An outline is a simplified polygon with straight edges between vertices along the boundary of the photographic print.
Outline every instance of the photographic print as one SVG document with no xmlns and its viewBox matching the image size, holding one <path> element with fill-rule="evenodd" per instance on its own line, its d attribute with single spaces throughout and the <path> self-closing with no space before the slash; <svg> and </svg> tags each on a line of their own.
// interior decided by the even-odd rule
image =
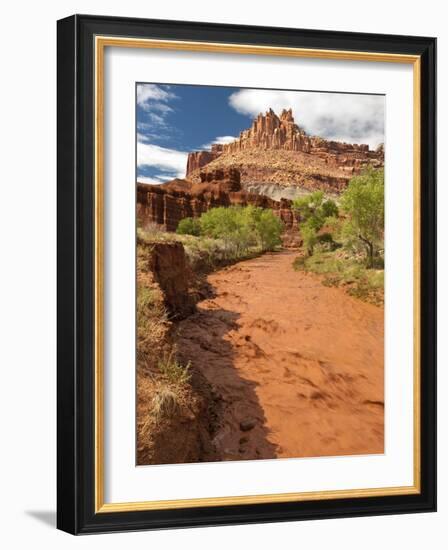
<svg viewBox="0 0 448 550">
<path fill-rule="evenodd" d="M 74 15 L 58 22 L 58 528 L 73 534 L 348 517 L 436 510 L 436 355 L 435 108 L 436 42 L 435 38 Z"/>
<path fill-rule="evenodd" d="M 136 465 L 378 454 L 384 453 L 384 122 L 385 96 L 379 95 L 138 83 L 136 87 L 137 276 Z"/>
</svg>

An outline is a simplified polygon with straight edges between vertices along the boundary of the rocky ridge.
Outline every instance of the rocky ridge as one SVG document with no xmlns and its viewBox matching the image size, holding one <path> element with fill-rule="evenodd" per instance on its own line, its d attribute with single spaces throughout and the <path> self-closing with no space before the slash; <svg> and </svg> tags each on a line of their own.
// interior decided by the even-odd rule
<svg viewBox="0 0 448 550">
<path fill-rule="evenodd" d="M 307 190 L 321 189 L 328 193 L 340 193 L 346 186 L 350 178 L 358 173 L 366 166 L 380 167 L 384 165 L 384 150 L 382 146 L 373 152 L 367 144 L 351 144 L 328 140 L 315 136 L 310 136 L 295 123 L 291 109 L 282 111 L 279 117 L 271 108 L 265 115 L 260 113 L 249 129 L 242 131 L 236 140 L 227 144 L 213 144 L 210 151 L 198 151 L 188 154 L 186 177 L 194 181 L 199 181 L 201 171 L 235 167 L 240 171 L 243 188 L 248 186 L 273 184 L 285 187 L 295 186 Z"/>
</svg>

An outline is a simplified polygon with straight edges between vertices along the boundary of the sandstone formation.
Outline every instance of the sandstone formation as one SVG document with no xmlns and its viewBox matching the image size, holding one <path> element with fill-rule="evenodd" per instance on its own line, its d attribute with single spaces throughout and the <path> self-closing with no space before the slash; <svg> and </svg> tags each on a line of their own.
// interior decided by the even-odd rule
<svg viewBox="0 0 448 550">
<path fill-rule="evenodd" d="M 150 247 L 151 251 L 147 267 L 147 271 L 151 273 L 155 282 L 159 285 L 163 295 L 164 304 L 171 318 L 183 319 L 195 311 L 195 306 L 194 301 L 189 291 L 188 266 L 183 245 L 178 242 L 165 242 L 146 244 L 142 241 L 139 245 Z"/>
<path fill-rule="evenodd" d="M 384 165 L 384 146 L 379 146 L 375 152 L 366 145 L 341 143 L 309 135 L 295 123 L 291 109 L 285 110 L 278 117 L 271 108 L 265 115 L 260 114 L 249 129 L 242 131 L 238 139 L 228 144 L 214 144 L 210 151 L 199 151 L 188 154 L 186 179 L 176 179 L 161 185 L 137 184 L 137 216 L 142 226 L 153 223 L 169 231 L 175 231 L 180 220 L 186 217 L 198 217 L 204 212 L 214 207 L 236 205 L 252 205 L 271 209 L 285 224 L 286 233 L 298 224 L 292 209 L 292 199 L 304 193 L 319 189 L 330 195 L 339 195 L 346 187 L 349 180 L 366 166 L 380 167 Z"/>
<path fill-rule="evenodd" d="M 255 148 L 268 149 L 281 149 L 297 151 L 310 152 L 312 146 L 310 137 L 296 124 L 295 124 L 291 109 L 287 110 L 283 110 L 279 118 L 271 108 L 265 115 L 259 114 L 250 128 L 241 132 L 239 137 L 236 141 L 221 146 L 224 154 L 235 152 L 242 150 Z"/>
<path fill-rule="evenodd" d="M 226 170 L 217 170 L 200 173 L 200 182 L 193 182 L 187 179 L 176 179 L 161 185 L 137 184 L 137 215 L 139 222 L 142 226 L 154 223 L 169 231 L 175 231 L 180 220 L 186 217 L 198 217 L 204 212 L 214 207 L 236 205 L 246 206 L 251 205 L 264 208 L 270 208 L 283 222 L 287 230 L 297 226 L 297 219 L 291 208 L 292 202 L 286 199 L 276 201 L 266 196 L 244 191 L 241 186 L 240 175 L 236 169 L 231 168 Z"/>
<path fill-rule="evenodd" d="M 381 145 L 376 151 L 370 150 L 368 145 L 343 143 L 309 135 L 295 123 L 291 109 L 282 111 L 279 118 L 271 108 L 265 115 L 259 114 L 250 128 L 241 132 L 239 138 L 228 144 L 218 144 L 212 145 L 211 151 L 199 151 L 190 153 L 187 162 L 187 178 L 199 182 L 200 173 L 204 168 L 212 170 L 234 167 L 240 171 L 243 188 L 250 186 L 254 191 L 257 185 L 272 184 L 285 187 L 293 186 L 305 190 L 321 189 L 328 193 L 340 193 L 346 186 L 350 178 L 358 173 L 367 165 L 378 167 L 384 166 L 384 149 Z"/>
<path fill-rule="evenodd" d="M 212 151 L 198 151 L 189 153 L 187 161 L 187 167 L 186 171 L 187 175 L 192 173 L 198 170 L 207 164 L 218 158 L 222 152 L 221 145 L 216 144 L 212 146 Z"/>
</svg>

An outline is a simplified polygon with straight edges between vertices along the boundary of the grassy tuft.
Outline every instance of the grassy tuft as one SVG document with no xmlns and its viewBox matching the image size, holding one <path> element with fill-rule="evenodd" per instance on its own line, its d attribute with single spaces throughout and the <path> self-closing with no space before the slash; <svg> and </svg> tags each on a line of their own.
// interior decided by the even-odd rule
<svg viewBox="0 0 448 550">
<path fill-rule="evenodd" d="M 322 283 L 326 286 L 342 287 L 348 294 L 364 301 L 378 305 L 384 304 L 384 270 L 380 269 L 368 269 L 359 258 L 351 256 L 339 250 L 330 252 L 317 251 L 311 256 L 300 256 L 295 259 L 293 264 L 294 269 L 316 273 L 323 276 Z"/>
<path fill-rule="evenodd" d="M 158 362 L 158 369 L 168 382 L 176 386 L 180 386 L 186 384 L 190 379 L 190 374 L 189 370 L 191 365 L 190 362 L 185 366 L 179 363 L 176 357 L 176 351 L 173 347 L 168 354 L 167 352 Z"/>
<path fill-rule="evenodd" d="M 180 408 L 180 399 L 179 392 L 174 390 L 173 388 L 168 385 L 162 384 L 159 383 L 155 389 L 154 394 L 151 400 L 151 413 L 156 422 L 164 418 L 170 418 L 178 412 Z"/>
</svg>

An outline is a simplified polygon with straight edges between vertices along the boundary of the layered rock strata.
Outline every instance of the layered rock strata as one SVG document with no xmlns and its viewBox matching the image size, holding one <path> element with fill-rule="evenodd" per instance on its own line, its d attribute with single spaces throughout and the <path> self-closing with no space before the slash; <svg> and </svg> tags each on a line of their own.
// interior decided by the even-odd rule
<svg viewBox="0 0 448 550">
<path fill-rule="evenodd" d="M 233 167 L 240 169 L 243 186 L 270 183 L 286 186 L 297 186 L 308 190 L 319 189 L 329 192 L 339 193 L 345 188 L 350 178 L 358 173 L 367 165 L 378 167 L 384 166 L 384 149 L 381 145 L 377 150 L 373 151 L 365 144 L 351 144 L 327 140 L 320 137 L 310 136 L 295 123 L 291 109 L 285 110 L 278 117 L 271 108 L 265 115 L 259 114 L 250 128 L 241 132 L 239 137 L 231 143 L 212 145 L 211 151 L 198 151 L 188 154 L 186 177 L 195 181 L 199 180 L 200 171 L 206 167 L 212 170 Z"/>
<path fill-rule="evenodd" d="M 291 229 L 297 225 L 297 219 L 292 210 L 292 201 L 285 199 L 276 201 L 266 196 L 244 191 L 241 187 L 239 171 L 233 169 L 219 170 L 201 173 L 199 184 L 188 180 L 176 179 L 161 185 L 137 184 L 137 217 L 141 225 L 155 224 L 168 231 L 175 231 L 180 220 L 187 217 L 198 217 L 204 212 L 214 207 L 235 205 L 246 206 L 250 205 L 270 209 L 285 223 L 285 229 Z"/>
</svg>

